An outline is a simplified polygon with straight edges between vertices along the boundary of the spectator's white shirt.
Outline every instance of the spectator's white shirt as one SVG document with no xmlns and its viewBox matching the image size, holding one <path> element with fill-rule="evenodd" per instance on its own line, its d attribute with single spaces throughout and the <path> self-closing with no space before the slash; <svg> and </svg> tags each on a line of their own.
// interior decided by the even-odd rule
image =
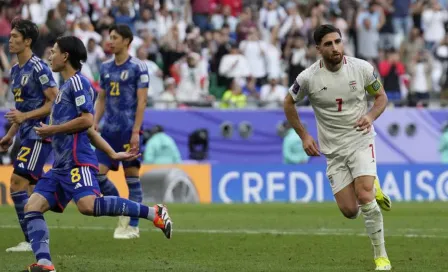
<svg viewBox="0 0 448 272">
<path fill-rule="evenodd" d="M 43 6 L 39 3 L 31 3 L 31 4 L 23 6 L 21 16 L 22 14 L 22 18 L 28 18 L 33 22 L 38 25 L 41 25 L 45 23 L 47 16 L 46 12 Z"/>
<path fill-rule="evenodd" d="M 269 10 L 265 8 L 260 9 L 259 20 L 260 26 L 265 29 L 269 29 L 281 23 L 287 16 L 287 14 L 283 8 L 284 7 L 277 7 L 277 9 L 271 10 Z"/>
<path fill-rule="evenodd" d="M 91 68 L 93 73 L 99 72 L 99 67 L 98 63 L 102 61 L 106 56 L 103 50 L 100 46 L 96 45 L 94 50 L 91 52 L 87 51 L 87 62 L 86 62 Z"/>
<path fill-rule="evenodd" d="M 157 30 L 158 38 L 160 39 L 164 37 L 168 32 L 172 26 L 173 25 L 173 21 L 171 16 L 163 16 L 158 13 L 157 12 L 156 18 L 157 26 Z"/>
<path fill-rule="evenodd" d="M 231 54 L 228 54 L 223 56 L 220 63 L 219 70 L 219 74 L 222 76 L 230 78 L 243 77 L 249 77 L 251 73 L 249 69 L 249 64 L 244 56 L 240 54 L 235 55 Z"/>
<path fill-rule="evenodd" d="M 444 10 L 439 11 L 435 11 L 431 9 L 425 9 L 422 14 L 422 27 L 424 31 L 424 40 L 428 42 L 434 42 L 438 43 L 444 38 L 445 34 L 445 29 L 444 24 L 448 19 L 448 11 Z"/>
<path fill-rule="evenodd" d="M 230 29 L 231 32 L 235 32 L 238 23 L 238 19 L 233 16 L 229 16 L 226 18 L 221 14 L 214 14 L 211 19 L 211 24 L 213 25 L 213 29 L 218 30 L 219 30 L 223 27 L 224 23 L 227 23 L 229 25 Z"/>
<path fill-rule="evenodd" d="M 240 50 L 246 58 L 249 64 L 250 71 L 253 77 L 257 78 L 266 77 L 267 73 L 266 63 L 267 64 L 266 58 L 267 50 L 268 49 L 267 44 L 263 41 L 251 41 L 245 40 L 240 43 Z"/>
<path fill-rule="evenodd" d="M 285 97 L 287 92 L 287 90 L 284 86 L 277 84 L 277 85 L 273 87 L 269 84 L 266 84 L 261 87 L 260 94 L 260 101 L 263 102 L 268 102 L 262 106 L 264 107 L 271 108 L 278 108 L 281 104 Z"/>
<path fill-rule="evenodd" d="M 288 33 L 289 33 L 293 26 L 295 24 L 298 29 L 301 29 L 303 26 L 303 21 L 299 14 L 298 16 L 298 14 L 291 16 L 291 15 L 287 17 L 285 21 L 281 26 L 279 33 L 279 37 L 280 39 L 284 39 Z"/>
<path fill-rule="evenodd" d="M 158 76 L 157 77 L 157 72 L 161 70 L 160 69 L 155 62 L 148 60 L 142 60 L 146 65 L 147 67 L 150 79 L 150 86 L 148 94 L 148 96 L 153 98 L 154 99 L 158 99 L 158 97 L 164 90 L 163 80 Z"/>
<path fill-rule="evenodd" d="M 426 73 L 426 64 L 422 62 L 423 63 L 419 63 L 415 64 L 415 72 L 411 78 L 412 81 L 411 86 L 411 90 L 412 92 L 421 93 L 427 93 L 428 91 L 428 85 Z"/>
<path fill-rule="evenodd" d="M 201 101 L 201 99 L 204 95 L 208 94 L 208 87 L 206 83 L 208 79 L 208 73 L 206 67 L 200 61 L 197 66 L 193 68 L 188 67 L 188 64 L 185 62 L 179 65 L 180 80 L 177 91 L 177 97 L 179 101 Z"/>
<path fill-rule="evenodd" d="M 78 28 L 74 30 L 74 35 L 80 39 L 84 44 L 87 48 L 88 40 L 93 39 L 97 44 L 101 43 L 102 39 L 102 36 L 98 33 L 94 31 L 87 30 L 85 31 L 79 28 Z"/>
<path fill-rule="evenodd" d="M 152 20 L 146 21 L 148 22 L 141 21 L 137 21 L 135 25 L 135 28 L 137 32 L 138 33 L 145 30 L 149 32 L 152 36 L 157 37 L 158 33 L 157 34 L 158 28 L 158 26 L 156 21 L 151 19 Z"/>
<path fill-rule="evenodd" d="M 282 73 L 281 64 L 281 53 L 279 49 L 274 45 L 272 44 L 267 44 L 267 48 L 266 55 L 268 67 L 267 68 L 268 77 L 273 77 L 278 78 L 280 77 Z"/>
<path fill-rule="evenodd" d="M 154 108 L 157 109 L 173 109 L 177 108 L 176 98 L 175 97 L 172 93 L 168 92 L 163 92 L 161 95 L 154 99 L 160 100 L 154 103 Z"/>
</svg>

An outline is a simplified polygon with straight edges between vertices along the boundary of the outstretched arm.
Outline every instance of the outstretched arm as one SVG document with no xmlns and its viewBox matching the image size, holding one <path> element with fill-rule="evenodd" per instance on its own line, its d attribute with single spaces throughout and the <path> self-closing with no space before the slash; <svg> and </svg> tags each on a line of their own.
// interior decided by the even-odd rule
<svg viewBox="0 0 448 272">
<path fill-rule="evenodd" d="M 92 127 L 88 129 L 87 133 L 90 140 L 93 146 L 107 154 L 111 159 L 118 160 L 134 160 L 138 158 L 141 154 L 137 154 L 135 151 L 131 149 L 130 152 L 121 152 L 117 153 L 100 135 L 93 127 Z"/>
</svg>

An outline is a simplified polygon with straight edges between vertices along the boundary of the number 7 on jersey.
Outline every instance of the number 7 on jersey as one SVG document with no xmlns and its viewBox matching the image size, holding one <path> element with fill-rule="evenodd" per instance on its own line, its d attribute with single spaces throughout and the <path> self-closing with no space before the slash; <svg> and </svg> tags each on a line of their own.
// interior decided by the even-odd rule
<svg viewBox="0 0 448 272">
<path fill-rule="evenodd" d="M 341 98 L 337 98 L 336 101 L 338 109 L 338 112 L 342 111 L 342 109 L 343 99 Z"/>
</svg>

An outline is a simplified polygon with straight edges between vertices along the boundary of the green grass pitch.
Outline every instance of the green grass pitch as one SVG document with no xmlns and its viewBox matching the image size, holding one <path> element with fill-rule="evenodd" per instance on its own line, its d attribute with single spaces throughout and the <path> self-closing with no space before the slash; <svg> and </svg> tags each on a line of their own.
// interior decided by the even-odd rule
<svg viewBox="0 0 448 272">
<path fill-rule="evenodd" d="M 214 205 L 172 204 L 168 206 L 174 223 L 173 240 L 167 240 L 159 230 L 154 229 L 151 222 L 141 220 L 141 237 L 137 240 L 114 240 L 112 237 L 117 218 L 93 218 L 80 215 L 72 204 L 64 214 L 46 213 L 46 219 L 50 227 L 50 243 L 52 256 L 58 272 L 154 271 L 193 272 L 233 271 L 250 272 L 271 271 L 275 272 L 288 271 L 325 272 L 374 271 L 373 257 L 369 239 L 365 234 L 363 219 L 352 220 L 344 219 L 334 203 L 318 204 L 276 204 Z M 446 203 L 394 203 L 393 211 L 384 213 L 387 249 L 394 271 L 448 271 L 448 216 Z M 33 253 L 5 253 L 5 248 L 16 244 L 23 239 L 12 207 L 0 207 L 0 272 L 19 271 L 34 261 Z"/>
</svg>

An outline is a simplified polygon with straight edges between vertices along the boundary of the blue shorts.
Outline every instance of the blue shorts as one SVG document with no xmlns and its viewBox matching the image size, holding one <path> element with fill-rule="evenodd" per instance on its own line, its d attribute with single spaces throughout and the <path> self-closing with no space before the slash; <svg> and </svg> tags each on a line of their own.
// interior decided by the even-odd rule
<svg viewBox="0 0 448 272">
<path fill-rule="evenodd" d="M 109 144 L 116 152 L 121 152 L 128 151 L 130 147 L 129 143 L 132 135 L 132 131 L 127 131 L 129 132 L 115 133 L 116 134 L 102 133 L 101 135 Z M 113 160 L 105 153 L 97 149 L 96 148 L 96 153 L 98 160 L 99 164 L 103 164 L 113 171 L 118 171 L 120 161 Z M 126 168 L 135 167 L 140 168 L 141 164 L 141 156 L 139 158 L 133 161 L 122 161 L 123 167 Z M 143 138 L 141 134 L 140 136 L 139 153 L 142 150 Z"/>
<path fill-rule="evenodd" d="M 41 177 L 43 172 L 43 168 L 52 149 L 50 142 L 46 142 L 39 140 L 28 139 L 21 142 L 20 150 L 14 163 L 14 174 L 18 175 L 28 180 L 31 185 L 35 185 L 40 177 Z"/>
<path fill-rule="evenodd" d="M 39 194 L 46 198 L 50 206 L 50 210 L 62 213 L 66 206 L 72 199 L 76 202 L 80 199 L 86 196 L 91 195 L 101 196 L 100 189 L 96 178 L 97 170 L 91 167 L 85 166 L 77 166 L 72 169 L 65 171 L 55 171 L 52 169 L 45 174 L 39 181 L 35 187 L 34 192 Z"/>
</svg>

